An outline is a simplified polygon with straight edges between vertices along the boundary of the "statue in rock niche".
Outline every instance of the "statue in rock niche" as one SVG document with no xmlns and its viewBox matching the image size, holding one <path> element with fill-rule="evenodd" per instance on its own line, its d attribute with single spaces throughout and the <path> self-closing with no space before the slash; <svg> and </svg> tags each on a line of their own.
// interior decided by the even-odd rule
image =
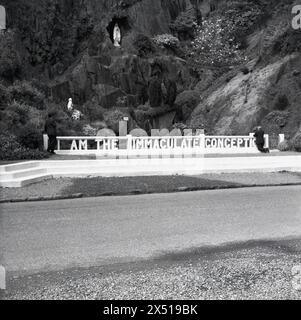
<svg viewBox="0 0 301 320">
<path fill-rule="evenodd" d="M 67 106 L 68 111 L 72 111 L 73 109 L 73 103 L 72 98 L 69 98 Z"/>
<path fill-rule="evenodd" d="M 116 47 L 120 47 L 121 41 L 121 31 L 117 22 L 114 27 L 113 34 L 114 46 Z"/>
<path fill-rule="evenodd" d="M 4 8 L 1 4 L 0 7 L 0 31 L 3 30 L 7 29 L 6 28 L 6 13 L 5 6 Z"/>
</svg>

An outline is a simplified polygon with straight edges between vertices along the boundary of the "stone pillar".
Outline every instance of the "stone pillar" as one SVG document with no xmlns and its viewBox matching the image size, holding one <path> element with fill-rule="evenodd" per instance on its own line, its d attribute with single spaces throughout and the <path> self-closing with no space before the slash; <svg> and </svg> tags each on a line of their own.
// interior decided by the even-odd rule
<svg viewBox="0 0 301 320">
<path fill-rule="evenodd" d="M 128 122 L 124 120 L 120 121 L 119 122 L 119 137 L 126 137 L 128 132 Z M 126 149 L 127 147 L 127 140 L 125 139 L 120 139 L 119 142 L 119 149 Z"/>
<path fill-rule="evenodd" d="M 2 30 L 6 30 L 6 12 L 5 7 L 4 7 L 0 5 L 0 31 Z"/>
<path fill-rule="evenodd" d="M 266 134 L 264 136 L 265 143 L 264 148 L 269 148 L 269 136 L 270 135 Z"/>
<path fill-rule="evenodd" d="M 49 139 L 47 134 L 43 134 L 43 142 L 44 150 L 47 151 L 48 149 L 48 141 Z"/>
<path fill-rule="evenodd" d="M 5 290 L 6 288 L 6 275 L 5 268 L 2 266 L 0 266 L 0 290 Z"/>
</svg>

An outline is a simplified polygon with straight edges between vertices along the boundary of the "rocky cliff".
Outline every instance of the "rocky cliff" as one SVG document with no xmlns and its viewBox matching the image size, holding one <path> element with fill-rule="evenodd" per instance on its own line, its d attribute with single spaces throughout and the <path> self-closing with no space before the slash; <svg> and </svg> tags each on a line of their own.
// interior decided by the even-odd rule
<svg viewBox="0 0 301 320">
<path fill-rule="evenodd" d="M 144 127 L 148 120 L 171 112 L 173 120 L 196 128 L 205 127 L 208 132 L 223 134 L 244 134 L 251 131 L 252 127 L 261 123 L 269 130 L 274 132 L 283 131 L 292 137 L 300 128 L 300 46 L 296 44 L 300 39 L 300 32 L 290 30 L 291 7 L 295 1 L 285 0 L 230 1 L 218 0 L 44 0 L 1 0 L 7 11 L 8 28 L 14 31 L 14 45 L 20 57 L 20 63 L 14 77 L 7 77 L 3 80 L 7 85 L 18 79 L 30 81 L 44 92 L 49 104 L 55 104 L 65 108 L 68 98 L 72 97 L 76 107 L 89 116 L 89 120 L 104 120 L 107 124 L 125 115 L 131 117 L 133 126 Z M 229 41 L 237 41 L 235 55 L 237 50 L 245 58 L 238 64 L 217 67 L 204 62 L 224 49 L 217 43 L 215 53 L 201 52 L 199 56 L 189 56 L 195 42 L 196 32 L 204 20 L 208 21 L 208 27 L 215 20 L 222 25 L 231 24 L 233 38 L 226 38 L 225 46 L 230 47 Z M 122 38 L 120 48 L 113 45 L 113 30 L 116 23 L 120 26 Z M 218 38 L 220 31 L 212 29 L 212 43 Z M 158 107 L 153 109 L 153 101 L 162 101 Z M 155 95 L 158 91 L 162 97 L 158 100 Z"/>
</svg>

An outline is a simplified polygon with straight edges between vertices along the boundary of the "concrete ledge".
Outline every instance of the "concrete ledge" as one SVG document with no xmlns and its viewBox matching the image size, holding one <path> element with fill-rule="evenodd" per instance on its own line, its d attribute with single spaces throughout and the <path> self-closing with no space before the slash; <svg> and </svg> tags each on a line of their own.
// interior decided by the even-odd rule
<svg viewBox="0 0 301 320">
<path fill-rule="evenodd" d="M 53 177 L 117 177 L 134 176 L 167 175 L 198 175 L 206 173 L 216 173 L 271 172 L 290 171 L 301 172 L 301 155 L 293 155 L 291 156 L 286 156 L 238 157 L 200 158 L 148 159 L 139 159 L 83 160 L 34 161 L 4 166 L 1 166 L 0 175 L 0 186 L 5 187 L 19 187 Z"/>
<path fill-rule="evenodd" d="M 152 191 L 148 192 L 144 192 L 143 190 L 138 189 L 125 192 L 103 192 L 96 196 L 96 195 L 91 196 L 87 195 L 86 196 L 81 193 L 66 195 L 62 195 L 47 197 L 33 197 L 14 199 L 8 199 L 0 200 L 0 204 L 3 203 L 10 203 L 29 202 L 48 201 L 61 200 L 65 200 L 70 199 L 68 200 L 76 199 L 94 197 L 103 197 L 122 196 L 139 195 L 148 194 L 152 194 L 157 193 Z M 272 187 L 291 186 L 297 186 L 301 185 L 301 181 L 300 183 L 289 183 L 267 184 L 240 184 L 232 185 L 234 184 L 215 186 L 209 186 L 203 187 L 205 186 L 195 187 L 182 187 L 161 192 L 159 193 L 169 193 L 192 192 L 196 191 L 217 190 L 235 189 L 250 188 Z"/>
<path fill-rule="evenodd" d="M 62 195 L 47 197 L 33 197 L 14 199 L 10 199 L 0 200 L 0 203 L 10 203 L 25 202 L 29 202 L 46 201 L 63 200 L 67 199 L 71 199 L 82 198 L 83 196 L 84 195 L 80 193 L 78 194 L 66 195 Z"/>
</svg>

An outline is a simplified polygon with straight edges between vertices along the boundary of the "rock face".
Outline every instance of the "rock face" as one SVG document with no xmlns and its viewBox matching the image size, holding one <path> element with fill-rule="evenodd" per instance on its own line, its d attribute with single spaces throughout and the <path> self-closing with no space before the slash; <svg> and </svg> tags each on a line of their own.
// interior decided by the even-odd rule
<svg viewBox="0 0 301 320">
<path fill-rule="evenodd" d="M 112 26 L 118 23 L 120 27 L 124 46 L 126 36 L 133 33 L 141 33 L 148 36 L 153 36 L 157 34 L 170 33 L 169 25 L 178 15 L 191 5 L 190 0 L 157 1 L 149 0 L 36 0 L 31 1 L 25 0 L 18 0 L 14 1 L 4 0 L 3 4 L 8 11 L 8 27 L 13 28 L 17 27 L 23 38 L 30 64 L 41 69 L 51 78 L 63 73 L 78 59 L 78 55 L 88 49 L 89 55 L 94 56 L 106 56 L 105 60 L 111 57 L 113 52 L 112 43 Z"/>
<path fill-rule="evenodd" d="M 258 32 L 258 26 L 251 23 L 257 17 L 256 8 L 272 7 L 267 0 L 258 0 L 254 10 L 252 0 L 246 0 L 240 5 L 247 8 L 244 15 L 233 15 L 233 20 L 237 19 L 238 36 L 245 35 L 243 52 L 255 61 L 253 66 L 248 66 L 243 69 L 233 67 L 229 72 L 212 67 L 197 68 L 191 61 L 188 50 L 182 50 L 193 37 L 192 28 L 227 2 L 225 0 L 42 0 L 1 0 L 7 12 L 7 28 L 16 30 L 18 40 L 16 44 L 21 61 L 14 79 L 20 78 L 46 85 L 47 98 L 58 105 L 65 105 L 71 96 L 77 108 L 82 111 L 88 105 L 94 114 L 93 121 L 106 121 L 112 128 L 116 128 L 116 121 L 126 115 L 133 125 L 149 131 L 154 123 L 182 122 L 194 128 L 205 128 L 214 134 L 248 134 L 255 125 L 261 124 L 269 131 L 295 134 L 301 124 L 300 113 L 300 42 L 301 36 L 286 30 L 281 24 L 288 25 L 281 15 L 275 12 L 269 15 L 265 24 L 259 27 L 263 29 Z M 179 38 L 180 48 L 162 48 L 152 40 L 153 36 L 171 34 Z M 113 46 L 113 31 L 116 24 L 121 28 L 121 47 Z M 294 0 L 269 0 L 275 4 L 284 5 Z M 224 11 L 220 8 L 219 17 L 223 17 Z M 230 6 L 237 5 L 238 1 L 233 1 Z"/>
<path fill-rule="evenodd" d="M 203 1 L 177 0 L 168 1 L 152 0 L 34 0 L 18 0 L 14 1 L 4 0 L 4 5 L 7 9 L 9 18 L 9 28 L 16 28 L 22 37 L 23 51 L 23 76 L 30 78 L 35 77 L 48 84 L 50 98 L 57 103 L 65 103 L 69 97 L 73 98 L 75 104 L 79 107 L 91 100 L 97 101 L 100 107 L 106 109 L 122 107 L 128 107 L 135 108 L 151 99 L 151 104 L 155 103 L 158 108 L 164 102 L 171 107 L 174 103 L 178 91 L 187 90 L 192 80 L 190 72 L 185 62 L 178 58 L 161 53 L 154 59 L 154 55 L 141 57 L 134 44 L 136 37 L 140 34 L 150 38 L 156 35 L 171 33 L 170 25 L 184 12 L 192 13 L 193 18 L 202 2 L 204 11 Z M 154 102 L 154 94 L 149 95 L 149 88 L 156 91 L 161 90 L 161 82 L 154 89 L 153 72 L 157 64 L 164 66 L 163 74 L 165 78 L 171 79 L 168 85 L 168 94 Z M 122 40 L 120 49 L 113 46 L 113 31 L 116 24 L 120 27 Z"/>
<path fill-rule="evenodd" d="M 200 126 L 202 123 L 208 132 L 223 135 L 234 135 L 241 134 L 246 135 L 252 132 L 253 128 L 258 125 L 262 125 L 266 132 L 272 135 L 282 133 L 286 134 L 287 138 L 292 138 L 292 133 L 297 132 L 301 122 L 300 103 L 301 96 L 300 85 L 300 78 L 297 74 L 301 64 L 301 55 L 295 54 L 283 58 L 275 62 L 263 67 L 257 67 L 254 71 L 247 75 L 241 72 L 229 81 L 222 84 L 215 90 L 209 90 L 198 106 L 194 110 L 190 117 L 189 123 L 193 126 Z"/>
</svg>

